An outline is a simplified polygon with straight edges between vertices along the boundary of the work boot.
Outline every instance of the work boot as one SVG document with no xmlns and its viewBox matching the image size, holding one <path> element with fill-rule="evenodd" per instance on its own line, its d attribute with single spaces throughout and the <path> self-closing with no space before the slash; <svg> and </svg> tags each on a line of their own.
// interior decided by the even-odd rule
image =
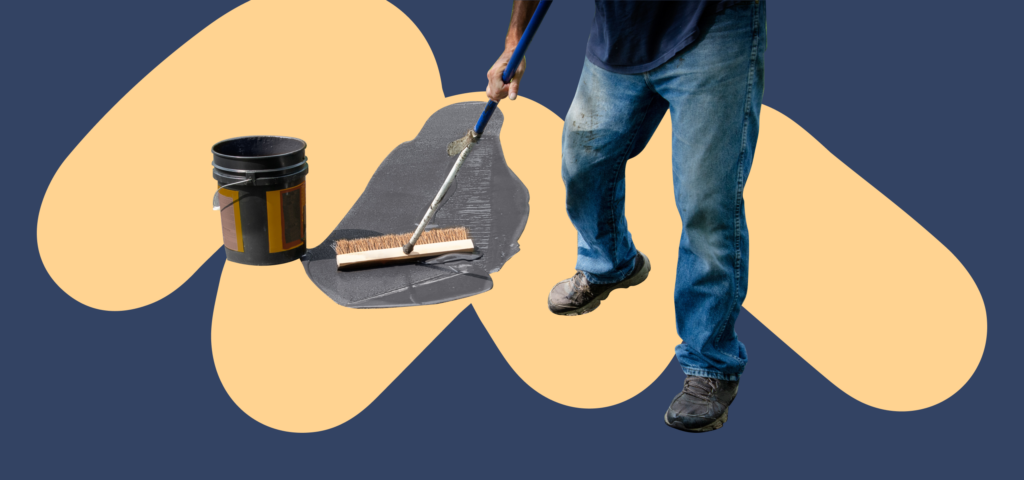
<svg viewBox="0 0 1024 480">
<path fill-rule="evenodd" d="M 738 392 L 738 381 L 727 381 L 711 378 L 688 375 L 685 380 L 683 391 L 674 398 L 665 415 L 665 423 L 674 428 L 689 432 L 705 432 L 715 430 L 722 427 L 727 420 L 729 407 Z"/>
<path fill-rule="evenodd" d="M 638 251 L 633 270 L 625 279 L 617 283 L 607 284 L 593 284 L 589 283 L 583 272 L 578 272 L 572 277 L 556 284 L 549 294 L 548 302 L 549 308 L 554 314 L 572 316 L 585 314 L 597 308 L 602 300 L 606 299 L 611 291 L 618 288 L 626 288 L 642 283 L 647 277 L 650 271 L 649 259 Z"/>
</svg>

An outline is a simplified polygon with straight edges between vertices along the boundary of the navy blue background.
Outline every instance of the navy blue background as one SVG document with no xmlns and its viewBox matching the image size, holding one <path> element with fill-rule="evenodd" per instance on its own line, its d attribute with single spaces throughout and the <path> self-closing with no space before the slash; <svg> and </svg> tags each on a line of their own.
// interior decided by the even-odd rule
<svg viewBox="0 0 1024 480">
<path fill-rule="evenodd" d="M 839 3 L 802 1 L 771 4 L 764 103 L 788 115 L 922 224 L 960 259 L 978 284 L 988 311 L 989 331 L 985 355 L 972 380 L 948 401 L 922 411 L 896 414 L 863 405 L 838 390 L 746 312 L 737 324 L 752 359 L 726 429 L 703 435 L 683 434 L 661 424 L 662 413 L 684 378 L 667 351 L 665 372 L 650 388 L 623 404 L 601 410 L 580 410 L 552 403 L 532 390 L 508 367 L 471 308 L 466 309 L 368 409 L 342 426 L 316 434 L 287 434 L 254 422 L 232 403 L 218 380 L 210 351 L 210 320 L 224 256 L 218 251 L 181 289 L 154 305 L 128 312 L 100 312 L 81 305 L 62 292 L 43 269 L 34 240 L 39 206 L 53 173 L 80 140 L 123 95 L 181 44 L 241 2 L 204 0 L 106 2 L 19 2 L 6 5 L 0 19 L 2 140 L 6 181 L 0 192 L 4 213 L 0 341 L 0 476 L 7 478 L 83 477 L 215 477 L 395 476 L 608 478 L 669 476 L 916 477 L 972 477 L 1015 471 L 1020 450 L 1019 319 L 1021 219 L 1019 195 L 1021 109 L 1018 25 L 1024 6 L 1014 1 L 971 6 L 938 2 Z M 395 2 L 422 30 L 438 60 L 446 96 L 484 89 L 484 73 L 501 49 L 509 8 L 506 2 L 403 2 Z M 557 1 L 535 39 L 521 93 L 565 116 L 582 64 L 593 4 Z"/>
</svg>

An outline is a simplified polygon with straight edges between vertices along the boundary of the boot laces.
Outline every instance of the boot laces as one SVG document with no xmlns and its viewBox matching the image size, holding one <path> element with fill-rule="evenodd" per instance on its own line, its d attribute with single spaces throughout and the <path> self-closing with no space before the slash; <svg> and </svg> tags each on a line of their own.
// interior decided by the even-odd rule
<svg viewBox="0 0 1024 480">
<path fill-rule="evenodd" d="M 577 271 L 575 275 L 571 278 L 571 285 L 573 292 L 579 295 L 584 295 L 590 291 L 590 285 L 582 271 Z"/>
<path fill-rule="evenodd" d="M 687 376 L 684 382 L 684 392 L 701 399 L 710 401 L 717 387 L 717 381 L 714 379 L 705 377 Z"/>
</svg>

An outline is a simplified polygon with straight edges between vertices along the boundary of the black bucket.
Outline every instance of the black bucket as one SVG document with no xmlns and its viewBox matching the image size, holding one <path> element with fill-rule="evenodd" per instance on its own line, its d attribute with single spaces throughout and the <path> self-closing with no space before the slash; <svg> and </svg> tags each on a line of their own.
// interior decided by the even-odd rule
<svg viewBox="0 0 1024 480">
<path fill-rule="evenodd" d="M 251 265 L 272 265 L 285 263 L 300 258 L 306 251 L 305 178 L 309 170 L 305 154 L 306 142 L 296 138 L 276 136 L 247 136 L 225 140 L 213 145 L 213 176 L 219 187 L 214 204 L 220 211 L 225 249 L 228 261 Z"/>
</svg>

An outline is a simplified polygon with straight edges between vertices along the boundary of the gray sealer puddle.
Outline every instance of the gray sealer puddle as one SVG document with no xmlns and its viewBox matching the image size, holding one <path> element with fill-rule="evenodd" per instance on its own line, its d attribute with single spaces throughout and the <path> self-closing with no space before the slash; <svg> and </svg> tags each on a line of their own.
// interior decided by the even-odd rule
<svg viewBox="0 0 1024 480">
<path fill-rule="evenodd" d="M 484 102 L 467 102 L 446 106 L 432 115 L 415 138 L 396 147 L 379 166 L 360 197 L 326 240 L 303 255 L 302 260 L 307 275 L 325 294 L 341 305 L 357 308 L 378 308 L 434 304 L 467 297 L 488 291 L 494 286 L 490 274 L 498 271 L 506 261 L 519 251 L 518 240 L 526 225 L 529 212 L 529 193 L 525 186 L 506 164 L 499 141 L 503 118 L 499 109 L 495 112 L 481 138 L 471 151 L 437 213 L 430 228 L 466 227 L 476 247 L 473 254 L 454 254 L 408 263 L 338 272 L 333 244 L 335 240 L 412 232 L 422 218 L 455 161 L 446 151 L 447 143 L 465 134 L 483 109 Z"/>
</svg>

